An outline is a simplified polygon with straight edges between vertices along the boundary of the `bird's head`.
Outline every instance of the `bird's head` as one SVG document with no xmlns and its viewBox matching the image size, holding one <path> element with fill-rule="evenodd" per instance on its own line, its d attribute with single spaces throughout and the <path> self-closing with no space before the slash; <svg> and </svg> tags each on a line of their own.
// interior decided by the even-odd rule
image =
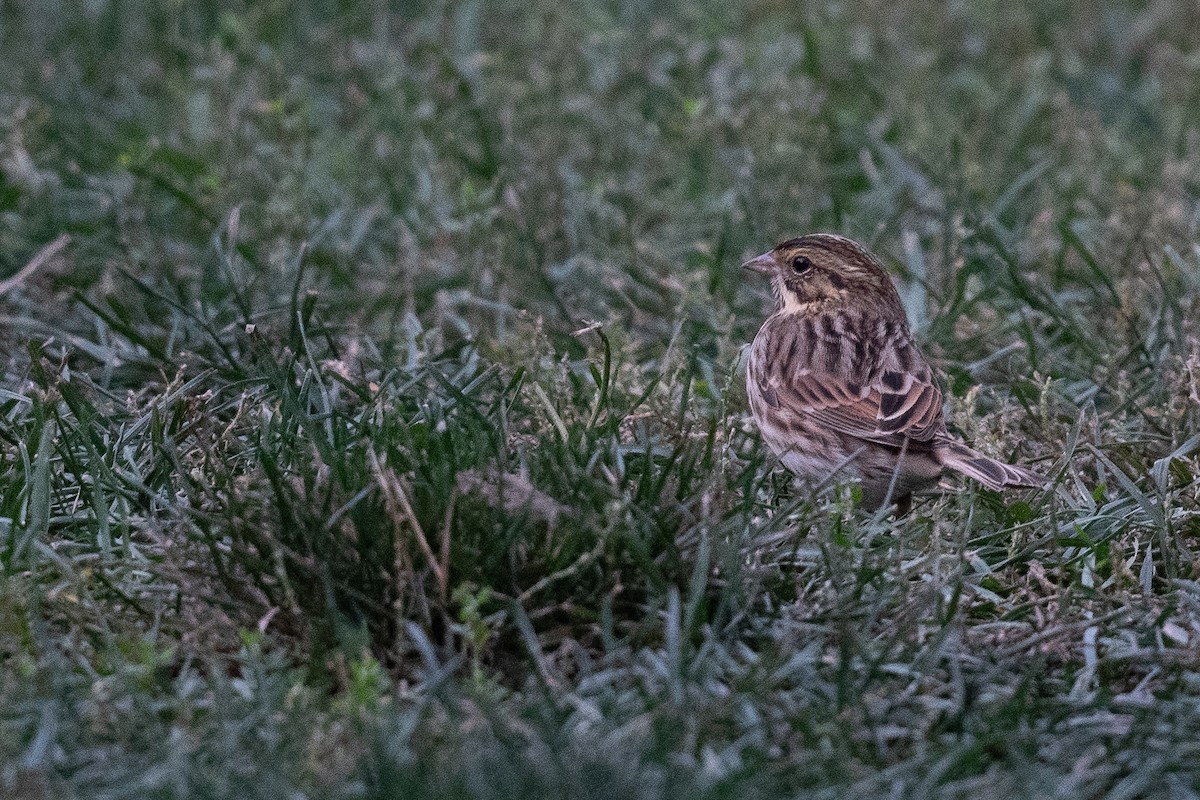
<svg viewBox="0 0 1200 800">
<path fill-rule="evenodd" d="M 743 268 L 769 277 L 778 307 L 785 312 L 801 312 L 853 307 L 901 306 L 894 285 L 877 258 L 852 240 L 837 235 L 818 233 L 784 241 L 773 249 L 744 263 Z"/>
</svg>

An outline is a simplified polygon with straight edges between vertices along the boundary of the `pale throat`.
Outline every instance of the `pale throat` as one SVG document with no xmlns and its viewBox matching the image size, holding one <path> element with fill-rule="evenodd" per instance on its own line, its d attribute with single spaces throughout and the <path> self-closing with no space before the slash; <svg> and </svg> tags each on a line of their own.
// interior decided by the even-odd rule
<svg viewBox="0 0 1200 800">
<path fill-rule="evenodd" d="M 784 288 L 779 294 L 781 302 L 776 313 L 781 315 L 802 314 L 810 314 L 827 309 L 832 305 L 836 305 L 837 301 L 833 298 L 825 297 L 812 300 L 803 300 L 794 293 Z"/>
</svg>

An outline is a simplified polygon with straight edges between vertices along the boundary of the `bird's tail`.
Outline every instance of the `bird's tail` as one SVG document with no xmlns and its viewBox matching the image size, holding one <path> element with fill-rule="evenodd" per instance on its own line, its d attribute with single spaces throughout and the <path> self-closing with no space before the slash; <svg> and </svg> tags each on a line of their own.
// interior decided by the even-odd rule
<svg viewBox="0 0 1200 800">
<path fill-rule="evenodd" d="M 978 481 L 988 488 L 998 492 L 1007 487 L 1029 487 L 1040 488 L 1046 485 L 1047 481 L 1043 476 L 1025 468 L 1005 463 L 986 456 L 958 442 L 949 440 L 939 443 L 936 451 L 939 459 L 944 466 L 959 472 Z"/>
</svg>

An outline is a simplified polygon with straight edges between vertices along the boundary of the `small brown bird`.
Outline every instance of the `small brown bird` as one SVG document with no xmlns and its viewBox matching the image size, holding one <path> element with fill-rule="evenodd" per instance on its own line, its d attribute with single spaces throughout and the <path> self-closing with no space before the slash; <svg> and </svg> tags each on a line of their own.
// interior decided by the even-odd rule
<svg viewBox="0 0 1200 800">
<path fill-rule="evenodd" d="M 1046 479 L 1032 471 L 991 459 L 950 436 L 943 416 L 942 397 L 925 358 L 913 340 L 898 293 L 878 259 L 855 242 L 833 234 L 812 234 L 784 242 L 742 266 L 770 277 L 777 308 L 758 331 L 750 350 L 747 368 L 748 393 L 753 416 L 768 446 L 792 472 L 813 483 L 836 475 L 861 481 L 864 505 L 873 509 L 891 500 L 905 510 L 913 491 L 935 483 L 945 467 L 955 470 L 997 491 L 1010 486 L 1039 487 Z"/>
</svg>

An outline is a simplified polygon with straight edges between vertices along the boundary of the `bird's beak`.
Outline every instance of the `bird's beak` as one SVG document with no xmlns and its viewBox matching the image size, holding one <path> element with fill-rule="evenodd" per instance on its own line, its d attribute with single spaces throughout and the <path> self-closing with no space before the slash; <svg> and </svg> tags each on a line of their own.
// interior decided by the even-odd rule
<svg viewBox="0 0 1200 800">
<path fill-rule="evenodd" d="M 775 265 L 775 261 L 771 253 L 769 252 L 758 256 L 740 265 L 743 269 L 763 274 L 770 274 Z"/>
</svg>

